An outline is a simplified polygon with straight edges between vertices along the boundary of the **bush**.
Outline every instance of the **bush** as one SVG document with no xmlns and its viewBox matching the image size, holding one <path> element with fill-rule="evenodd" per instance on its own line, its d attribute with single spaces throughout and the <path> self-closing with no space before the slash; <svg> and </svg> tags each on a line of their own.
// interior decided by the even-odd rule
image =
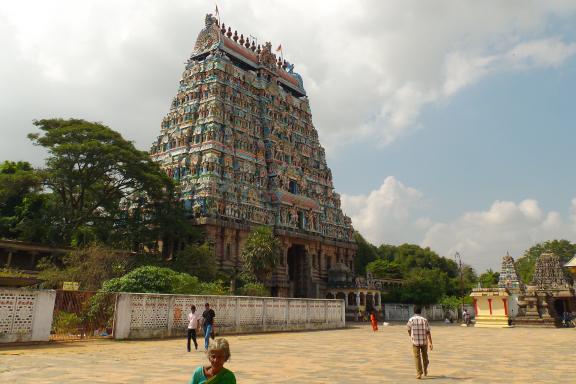
<svg viewBox="0 0 576 384">
<path fill-rule="evenodd" d="M 219 280 L 208 283 L 200 282 L 197 277 L 184 273 L 180 273 L 168 268 L 153 266 L 144 266 L 136 269 L 119 278 L 112 279 L 104 283 L 102 290 L 106 292 L 123 292 L 146 293 L 187 294 L 199 294 L 222 295 L 227 294 L 227 289 L 223 282 Z"/>
<path fill-rule="evenodd" d="M 259 283 L 247 283 L 239 289 L 238 292 L 240 295 L 249 296 L 269 296 L 270 293 L 268 289 L 263 284 Z"/>
<path fill-rule="evenodd" d="M 67 334 L 76 333 L 81 323 L 81 318 L 77 314 L 63 311 L 59 311 L 54 318 L 53 327 L 54 332 L 58 334 Z"/>
<path fill-rule="evenodd" d="M 198 282 L 192 276 L 185 274 L 181 274 L 168 268 L 152 266 L 142 266 L 120 277 L 109 280 L 104 283 L 102 289 L 107 292 L 127 292 L 150 293 L 174 293 L 178 290 L 192 289 L 193 284 Z"/>
</svg>

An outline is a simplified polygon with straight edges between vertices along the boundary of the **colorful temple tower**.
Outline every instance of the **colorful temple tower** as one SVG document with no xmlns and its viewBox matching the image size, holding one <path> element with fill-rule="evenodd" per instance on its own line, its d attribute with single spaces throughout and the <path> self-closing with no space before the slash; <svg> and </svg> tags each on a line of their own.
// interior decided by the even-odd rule
<svg viewBox="0 0 576 384">
<path fill-rule="evenodd" d="M 515 265 L 515 259 L 507 253 L 502 259 L 501 269 L 499 277 L 498 286 L 500 288 L 506 288 L 515 292 L 519 292 L 523 289 L 521 281 Z"/>
<path fill-rule="evenodd" d="M 339 262 L 353 269 L 356 249 L 350 218 L 344 215 L 340 207 L 340 196 L 334 192 L 331 172 L 326 163 L 324 148 L 320 145 L 301 77 L 293 71 L 294 66 L 275 55 L 269 42 L 261 46 L 228 28 L 211 15 L 207 15 L 204 28 L 199 34 L 192 54 L 185 67 L 176 97 L 161 124 L 161 134 L 151 147 L 151 155 L 171 177 L 179 182 L 183 205 L 190 213 L 193 224 L 204 226 L 208 237 L 214 245 L 215 257 L 222 270 L 237 271 L 241 266 L 240 253 L 250 229 L 260 225 L 272 226 L 283 247 L 283 254 L 279 267 L 268 284 L 273 295 L 300 297 L 323 297 L 328 279 L 328 271 Z"/>
</svg>

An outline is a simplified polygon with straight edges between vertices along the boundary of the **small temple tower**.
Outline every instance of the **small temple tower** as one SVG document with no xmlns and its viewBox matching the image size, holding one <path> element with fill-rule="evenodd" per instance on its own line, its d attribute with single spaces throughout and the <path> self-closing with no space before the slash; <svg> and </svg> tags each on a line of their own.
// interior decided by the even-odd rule
<svg viewBox="0 0 576 384">
<path fill-rule="evenodd" d="M 524 295 L 519 298 L 520 315 L 515 320 L 517 324 L 525 326 L 539 326 L 550 327 L 559 326 L 564 312 L 572 312 L 576 307 L 574 289 L 564 274 L 559 257 L 551 252 L 544 252 L 537 258 L 533 280 L 527 287 Z"/>
<path fill-rule="evenodd" d="M 513 318 L 517 316 L 519 307 L 518 304 L 518 300 L 525 288 L 521 281 L 515 265 L 515 259 L 507 253 L 502 259 L 500 275 L 498 284 L 498 288 L 506 289 L 509 294 L 507 315 Z"/>
<path fill-rule="evenodd" d="M 519 292 L 522 288 L 522 284 L 518 273 L 515 264 L 514 258 L 507 253 L 502 259 L 501 269 L 499 277 L 498 288 L 506 288 L 509 290 L 514 291 L 518 290 Z"/>
<path fill-rule="evenodd" d="M 334 190 L 331 172 L 326 163 L 325 152 L 319 142 L 302 79 L 294 70 L 294 65 L 275 55 L 270 41 L 258 46 L 254 40 L 227 27 L 210 14 L 205 17 L 205 27 L 199 33 L 192 53 L 186 64 L 177 92 L 161 125 L 160 134 L 151 147 L 150 155 L 179 184 L 182 203 L 189 212 L 193 224 L 203 226 L 209 239 L 214 245 L 215 257 L 221 270 L 233 272 L 241 268 L 240 256 L 243 245 L 252 227 L 262 225 L 271 226 L 282 244 L 283 253 L 280 265 L 268 284 L 273 295 L 299 297 L 324 297 L 329 270 L 340 263 L 353 270 L 356 247 L 350 218 L 344 215 L 340 207 L 340 197 Z"/>
</svg>

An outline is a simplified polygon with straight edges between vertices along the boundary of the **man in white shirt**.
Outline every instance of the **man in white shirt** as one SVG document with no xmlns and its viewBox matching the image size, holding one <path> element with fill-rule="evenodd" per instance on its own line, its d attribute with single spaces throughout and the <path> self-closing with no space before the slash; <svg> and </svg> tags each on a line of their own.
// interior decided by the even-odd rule
<svg viewBox="0 0 576 384">
<path fill-rule="evenodd" d="M 429 361 L 427 348 L 433 349 L 431 333 L 428 320 L 421 316 L 421 307 L 417 305 L 414 308 L 414 316 L 410 318 L 407 324 L 407 330 L 412 342 L 413 351 L 417 372 L 416 379 L 421 379 L 422 374 L 427 377 Z"/>
<path fill-rule="evenodd" d="M 188 321 L 189 321 L 187 333 L 187 349 L 189 353 L 191 350 L 191 346 L 190 341 L 193 340 L 196 351 L 198 348 L 198 344 L 196 338 L 200 323 L 199 324 L 200 316 L 196 312 L 196 308 L 193 304 L 191 307 L 191 311 L 188 315 Z"/>
</svg>

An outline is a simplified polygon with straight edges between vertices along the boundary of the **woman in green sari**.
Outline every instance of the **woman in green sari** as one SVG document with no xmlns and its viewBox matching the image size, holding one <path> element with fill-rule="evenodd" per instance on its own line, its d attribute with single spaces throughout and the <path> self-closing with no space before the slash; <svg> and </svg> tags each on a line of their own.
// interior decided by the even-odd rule
<svg viewBox="0 0 576 384">
<path fill-rule="evenodd" d="M 228 341 L 223 338 L 219 338 L 209 344 L 207 352 L 210 365 L 206 366 L 199 366 L 193 374 L 189 384 L 236 384 L 235 375 L 229 370 L 223 367 L 224 363 L 231 357 Z"/>
</svg>

